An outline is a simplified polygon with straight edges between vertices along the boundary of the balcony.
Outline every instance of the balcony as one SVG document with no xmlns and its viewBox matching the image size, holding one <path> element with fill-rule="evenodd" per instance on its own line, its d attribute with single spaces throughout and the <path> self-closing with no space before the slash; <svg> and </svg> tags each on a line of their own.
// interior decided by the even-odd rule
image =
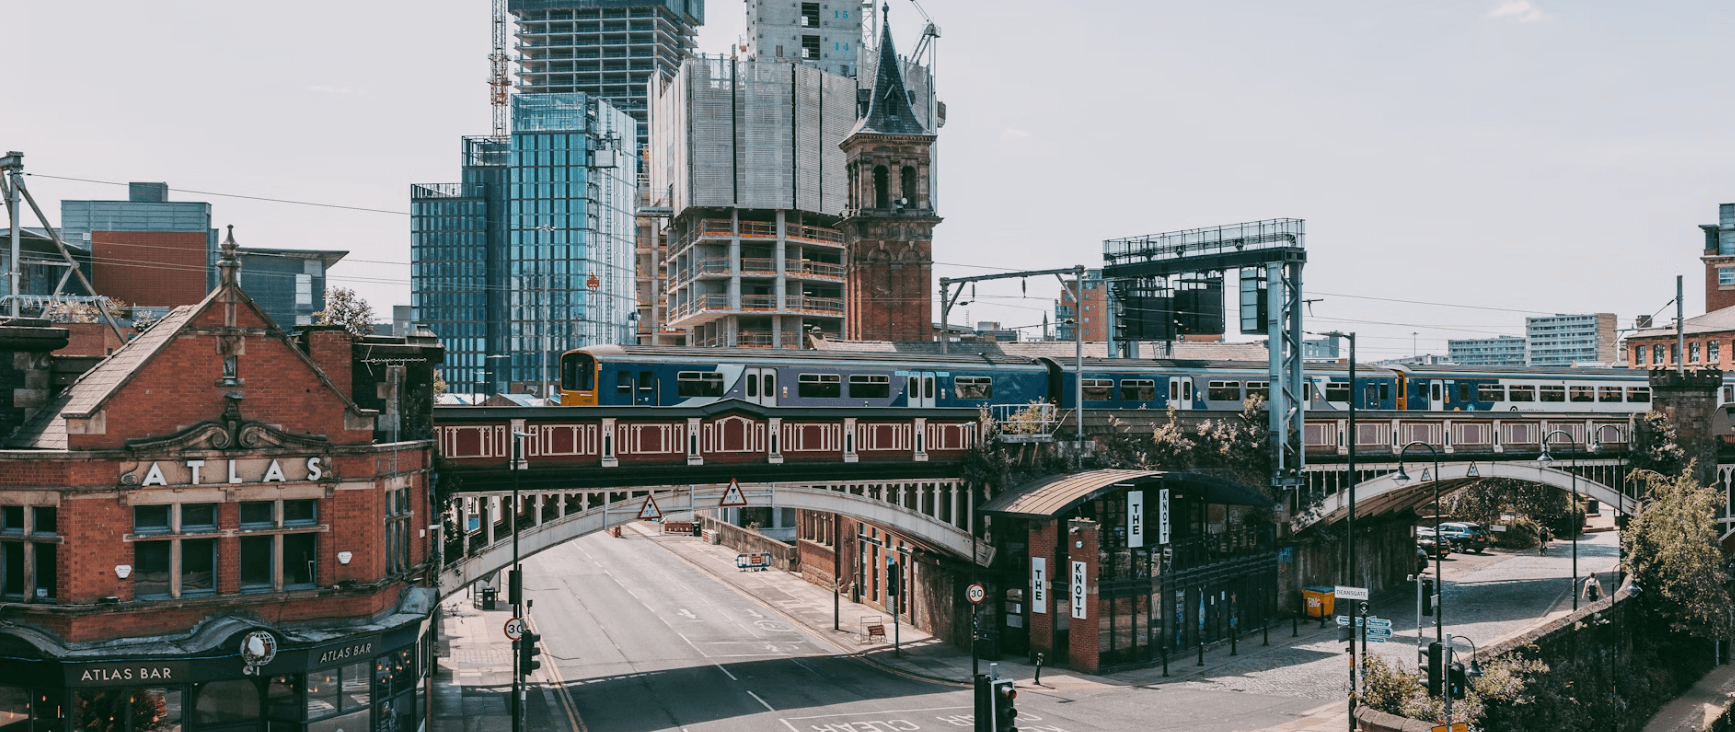
<svg viewBox="0 0 1735 732">
<path fill-rule="evenodd" d="M 706 324 L 728 315 L 750 314 L 789 313 L 809 316 L 842 317 L 844 313 L 844 300 L 840 298 L 817 297 L 793 295 L 785 297 L 785 307 L 781 312 L 777 308 L 777 299 L 775 295 L 741 295 L 739 310 L 731 309 L 728 294 L 707 294 L 668 308 L 668 323 L 670 327 L 683 328 Z"/>
<path fill-rule="evenodd" d="M 844 243 L 843 233 L 824 227 L 787 223 L 784 227 L 786 241 L 796 241 L 804 243 L 841 247 Z M 735 236 L 730 219 L 703 219 L 695 229 L 671 245 L 672 250 L 678 250 L 701 239 L 726 239 Z M 763 240 L 775 240 L 777 236 L 777 225 L 773 222 L 741 221 L 739 237 L 744 239 Z"/>
</svg>

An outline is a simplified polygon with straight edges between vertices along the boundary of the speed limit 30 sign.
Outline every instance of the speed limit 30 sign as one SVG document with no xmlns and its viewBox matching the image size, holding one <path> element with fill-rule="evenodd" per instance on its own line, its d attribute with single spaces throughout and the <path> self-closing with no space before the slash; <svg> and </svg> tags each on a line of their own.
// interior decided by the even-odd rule
<svg viewBox="0 0 1735 732">
<path fill-rule="evenodd" d="M 968 586 L 966 594 L 967 599 L 973 604 L 979 604 L 985 599 L 986 595 L 984 586 L 979 583 L 975 583 Z"/>
<path fill-rule="evenodd" d="M 516 641 L 520 640 L 523 636 L 525 626 L 523 619 L 515 617 L 510 619 L 505 623 L 504 628 L 505 635 L 509 640 Z"/>
</svg>

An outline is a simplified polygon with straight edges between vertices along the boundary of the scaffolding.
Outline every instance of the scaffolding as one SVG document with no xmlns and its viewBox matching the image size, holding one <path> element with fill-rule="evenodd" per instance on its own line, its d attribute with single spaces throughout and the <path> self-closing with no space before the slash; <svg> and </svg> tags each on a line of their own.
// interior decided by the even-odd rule
<svg viewBox="0 0 1735 732">
<path fill-rule="evenodd" d="M 1274 486 L 1298 486 L 1304 465 L 1303 428 L 1305 401 L 1302 397 L 1302 270 L 1306 261 L 1304 220 L 1283 218 L 1108 240 L 1104 241 L 1104 279 L 1110 281 L 1111 313 L 1123 307 L 1127 298 L 1143 303 L 1151 293 L 1172 292 L 1171 278 L 1199 279 L 1201 275 L 1213 276 L 1220 283 L 1224 272 L 1241 269 L 1243 281 L 1263 279 L 1263 292 L 1243 284 L 1240 302 L 1243 333 L 1252 330 L 1246 326 L 1262 322 L 1268 339 L 1269 367 L 1269 421 L 1274 453 L 1271 481 Z M 1167 307 L 1160 313 L 1140 312 L 1139 317 L 1159 316 L 1172 323 L 1174 314 Z M 1116 352 L 1112 328 L 1108 351 Z"/>
</svg>

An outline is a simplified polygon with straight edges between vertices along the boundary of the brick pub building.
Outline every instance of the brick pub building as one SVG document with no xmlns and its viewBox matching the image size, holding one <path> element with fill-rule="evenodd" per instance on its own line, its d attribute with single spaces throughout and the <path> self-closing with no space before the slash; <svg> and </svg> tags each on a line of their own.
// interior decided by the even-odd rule
<svg viewBox="0 0 1735 732">
<path fill-rule="evenodd" d="M 353 339 L 339 328 L 313 328 L 289 337 L 240 289 L 233 236 L 224 242 L 219 287 L 194 305 L 180 307 L 63 387 L 56 384 L 56 351 L 67 345 L 68 331 L 38 320 L 0 323 L 0 429 L 6 436 L 0 455 L 0 731 L 17 732 L 182 732 L 283 729 L 413 732 L 422 724 L 435 590 L 429 587 L 428 482 L 433 454 L 426 408 L 442 349 L 432 337 Z"/>
</svg>

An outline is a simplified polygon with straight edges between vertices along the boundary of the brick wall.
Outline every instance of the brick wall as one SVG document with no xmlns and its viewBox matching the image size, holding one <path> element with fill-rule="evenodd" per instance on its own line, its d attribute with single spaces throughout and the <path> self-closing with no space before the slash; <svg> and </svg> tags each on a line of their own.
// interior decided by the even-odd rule
<svg viewBox="0 0 1735 732">
<path fill-rule="evenodd" d="M 152 306 L 178 306 L 198 303 L 207 295 L 208 232 L 122 232 L 92 231 L 91 235 L 92 251 L 92 284 L 98 293 L 130 304 Z"/>
<path fill-rule="evenodd" d="M 1068 539 L 1072 544 L 1069 553 L 1066 581 L 1071 583 L 1072 562 L 1083 561 L 1086 580 L 1085 619 L 1071 618 L 1069 634 L 1069 668 L 1087 673 L 1094 673 L 1099 666 L 1100 634 L 1100 618 L 1098 602 L 1098 523 L 1088 520 L 1076 519 L 1068 522 Z"/>
</svg>

